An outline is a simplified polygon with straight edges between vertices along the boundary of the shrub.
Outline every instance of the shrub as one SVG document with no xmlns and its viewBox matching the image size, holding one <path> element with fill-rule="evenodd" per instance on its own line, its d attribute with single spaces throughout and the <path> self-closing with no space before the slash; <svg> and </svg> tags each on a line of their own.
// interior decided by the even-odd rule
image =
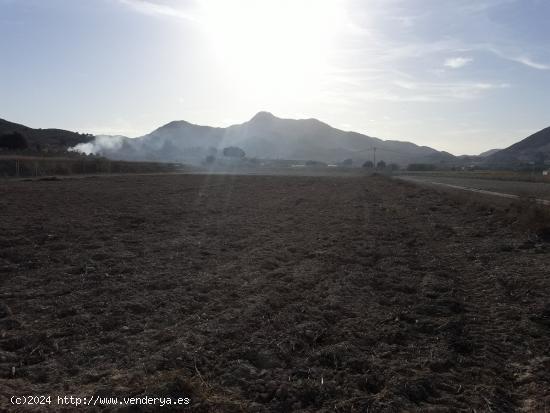
<svg viewBox="0 0 550 413">
<path fill-rule="evenodd" d="M 240 148 L 236 147 L 227 147 L 223 149 L 223 155 L 227 157 L 240 158 L 244 158 L 246 155 L 245 151 Z"/>
<path fill-rule="evenodd" d="M 5 133 L 7 134 L 0 135 L 0 147 L 5 148 L 11 150 L 18 150 L 27 149 L 29 145 L 25 137 L 21 133 L 17 132 Z"/>
</svg>

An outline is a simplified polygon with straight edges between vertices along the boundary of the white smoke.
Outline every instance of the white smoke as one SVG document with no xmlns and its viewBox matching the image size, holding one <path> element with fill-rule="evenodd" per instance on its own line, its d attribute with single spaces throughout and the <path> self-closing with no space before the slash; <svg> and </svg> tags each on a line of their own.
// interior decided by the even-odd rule
<svg viewBox="0 0 550 413">
<path fill-rule="evenodd" d="M 85 155 L 96 154 L 101 154 L 107 152 L 113 152 L 118 150 L 122 147 L 123 143 L 124 137 L 120 136 L 102 135 L 96 135 L 93 141 L 91 142 L 77 144 L 77 145 L 68 150 L 71 151 L 87 154 Z"/>
</svg>

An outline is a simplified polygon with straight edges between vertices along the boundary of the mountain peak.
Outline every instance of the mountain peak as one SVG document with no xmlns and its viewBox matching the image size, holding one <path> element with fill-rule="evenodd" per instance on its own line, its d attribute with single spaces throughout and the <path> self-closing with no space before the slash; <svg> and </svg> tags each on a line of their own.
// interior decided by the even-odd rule
<svg viewBox="0 0 550 413">
<path fill-rule="evenodd" d="M 265 111 L 259 111 L 251 120 L 251 121 L 266 120 L 271 120 L 276 118 L 272 113 Z"/>
</svg>

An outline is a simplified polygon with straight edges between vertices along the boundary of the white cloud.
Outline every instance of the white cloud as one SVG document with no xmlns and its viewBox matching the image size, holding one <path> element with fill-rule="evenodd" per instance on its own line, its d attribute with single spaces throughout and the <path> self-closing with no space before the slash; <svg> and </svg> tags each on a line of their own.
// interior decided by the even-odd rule
<svg viewBox="0 0 550 413">
<path fill-rule="evenodd" d="M 533 60 L 528 56 L 517 53 L 519 46 L 508 50 L 503 50 L 496 45 L 488 43 L 489 44 L 481 44 L 472 46 L 471 49 L 474 50 L 474 49 L 486 51 L 492 53 L 501 58 L 507 60 L 515 62 L 520 63 L 528 67 L 539 70 L 550 70 L 550 64 L 541 63 Z"/>
<path fill-rule="evenodd" d="M 377 88 L 371 88 L 368 92 L 362 91 L 347 91 L 345 96 L 361 101 L 371 101 L 373 100 L 395 102 L 417 102 L 421 103 L 438 102 L 450 102 L 471 100 L 481 98 L 490 91 L 507 88 L 511 85 L 504 83 L 466 82 L 420 82 L 396 80 Z"/>
<path fill-rule="evenodd" d="M 119 0 L 119 2 L 130 7 L 136 11 L 144 14 L 151 15 L 166 16 L 180 18 L 191 21 L 195 21 L 196 17 L 190 12 L 181 8 L 172 6 L 166 3 L 162 3 L 158 1 L 148 0 Z"/>
<path fill-rule="evenodd" d="M 445 66 L 453 69 L 457 69 L 463 67 L 467 65 L 471 62 L 473 61 L 473 59 L 468 57 L 455 57 L 453 58 L 449 58 L 445 60 L 444 65 Z"/>
<path fill-rule="evenodd" d="M 550 70 L 550 65 L 546 64 L 539 63 L 534 61 L 529 58 L 524 56 L 519 56 L 521 57 L 511 58 L 509 59 L 523 64 L 529 67 L 540 70 Z"/>
</svg>

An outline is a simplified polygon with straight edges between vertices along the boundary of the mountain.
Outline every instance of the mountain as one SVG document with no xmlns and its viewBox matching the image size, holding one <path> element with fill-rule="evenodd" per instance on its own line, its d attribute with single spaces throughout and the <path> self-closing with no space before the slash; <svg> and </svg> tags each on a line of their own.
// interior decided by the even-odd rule
<svg viewBox="0 0 550 413">
<path fill-rule="evenodd" d="M 479 154 L 478 156 L 481 157 L 487 157 L 495 153 L 500 151 L 502 149 L 491 149 L 486 151 L 485 151 Z"/>
<path fill-rule="evenodd" d="M 432 163 L 453 162 L 456 158 L 451 154 L 411 143 L 391 140 L 383 140 L 358 133 L 342 131 L 315 119 L 281 119 L 268 112 L 260 112 L 247 122 L 222 128 L 195 125 L 184 121 L 171 122 L 142 137 L 131 139 L 118 137 L 116 148 L 103 148 L 100 153 L 113 159 L 174 161 L 190 163 L 200 163 L 209 155 L 219 154 L 224 147 L 237 146 L 243 149 L 249 157 L 255 157 L 265 159 L 313 160 L 332 163 L 351 158 L 357 163 L 373 159 L 373 148 L 376 148 L 376 160 L 405 165 L 411 163 Z"/>
<path fill-rule="evenodd" d="M 0 119 L 0 135 L 16 132 L 21 133 L 26 139 L 30 148 L 35 149 L 37 148 L 58 151 L 66 150 L 76 145 L 92 141 L 94 139 L 93 135 L 83 134 L 60 129 L 35 129 L 19 124 Z"/>
<path fill-rule="evenodd" d="M 487 157 L 485 162 L 489 165 L 498 166 L 512 166 L 527 163 L 543 164 L 550 159 L 550 126 L 535 133 L 505 149 L 499 151 Z"/>
</svg>

